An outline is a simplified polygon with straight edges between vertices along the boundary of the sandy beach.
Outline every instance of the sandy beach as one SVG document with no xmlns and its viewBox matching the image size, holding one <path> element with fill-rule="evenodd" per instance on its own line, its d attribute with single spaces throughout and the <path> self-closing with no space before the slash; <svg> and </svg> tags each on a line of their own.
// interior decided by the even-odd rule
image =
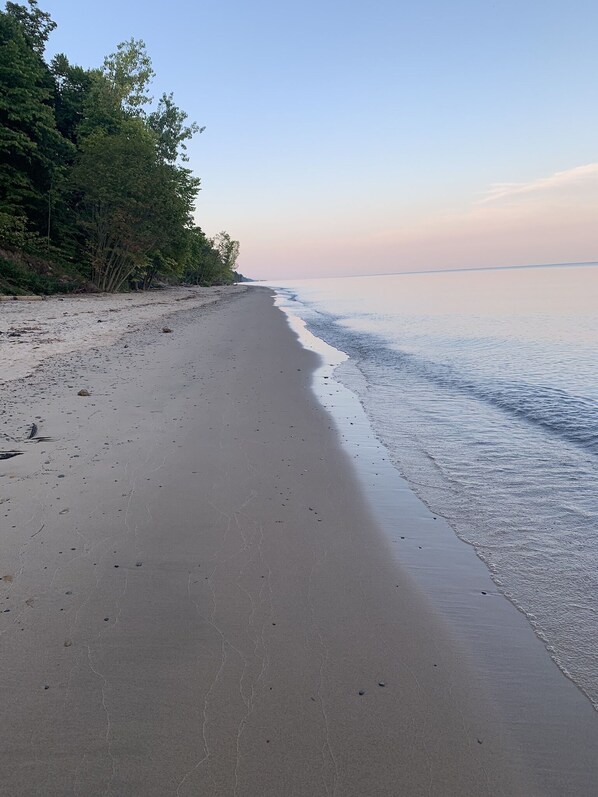
<svg viewBox="0 0 598 797">
<path fill-rule="evenodd" d="M 532 766 L 519 736 L 511 735 L 475 668 L 406 568 L 398 566 L 332 420 L 310 388 L 318 356 L 302 347 L 267 289 L 232 288 L 142 297 L 86 298 L 0 304 L 2 432 L 0 450 L 21 452 L 0 462 L 0 631 L 2 691 L 0 793 L 10 795 L 281 797 L 447 796 L 592 794 L 591 752 L 598 737 L 595 725 L 584 725 L 585 750 L 578 750 L 569 792 L 555 779 L 552 789 Z"/>
<path fill-rule="evenodd" d="M 49 357 L 111 344 L 124 335 L 132 333 L 146 322 L 155 321 L 180 307 L 197 307 L 212 303 L 233 290 L 242 290 L 242 288 L 218 287 L 211 288 L 191 287 L 175 287 L 164 291 L 144 292 L 115 295 L 109 294 L 74 295 L 49 299 L 42 297 L 20 297 L 0 296 L 0 384 L 30 375 L 37 366 Z"/>
</svg>

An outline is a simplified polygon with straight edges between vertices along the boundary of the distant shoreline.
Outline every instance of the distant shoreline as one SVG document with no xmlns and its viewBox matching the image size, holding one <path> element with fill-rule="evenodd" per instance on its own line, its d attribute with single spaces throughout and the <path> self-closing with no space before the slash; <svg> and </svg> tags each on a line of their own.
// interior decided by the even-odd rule
<svg viewBox="0 0 598 797">
<path fill-rule="evenodd" d="M 380 272 L 369 274 L 321 275 L 314 277 L 296 277 L 292 278 L 286 277 L 280 279 L 281 282 L 318 279 L 339 279 L 356 278 L 402 276 L 445 273 L 458 273 L 486 271 L 520 270 L 531 269 L 554 268 L 597 267 L 598 261 L 582 261 L 584 262 L 537 264 L 501 266 L 429 269 L 418 271 L 390 272 Z M 277 282 L 276 277 L 262 280 L 255 280 L 258 284 L 262 282 L 273 284 Z"/>
</svg>

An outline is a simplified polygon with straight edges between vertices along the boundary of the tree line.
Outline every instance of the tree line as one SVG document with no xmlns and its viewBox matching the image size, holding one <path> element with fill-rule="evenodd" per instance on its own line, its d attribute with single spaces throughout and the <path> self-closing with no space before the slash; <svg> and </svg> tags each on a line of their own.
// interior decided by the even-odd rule
<svg viewBox="0 0 598 797">
<path fill-rule="evenodd" d="M 189 121 L 186 113 L 175 104 L 173 94 L 163 94 L 156 104 L 148 92 L 155 72 L 143 41 L 132 39 L 119 45 L 100 67 L 88 69 L 72 64 L 64 53 L 54 56 L 48 64 L 44 57 L 47 41 L 56 24 L 33 0 L 28 0 L 27 6 L 8 1 L 0 15 L 0 292 L 83 290 L 117 291 L 130 286 L 148 288 L 156 279 L 205 285 L 231 283 L 240 276 L 234 272 L 240 246 L 225 231 L 210 239 L 193 221 L 193 212 L 201 181 L 188 169 L 187 142 L 204 129 Z"/>
</svg>

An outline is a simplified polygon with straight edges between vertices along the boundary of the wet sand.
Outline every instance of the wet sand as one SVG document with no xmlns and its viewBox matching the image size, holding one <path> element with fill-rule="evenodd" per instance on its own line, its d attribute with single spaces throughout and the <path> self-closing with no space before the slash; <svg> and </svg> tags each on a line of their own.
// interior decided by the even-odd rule
<svg viewBox="0 0 598 797">
<path fill-rule="evenodd" d="M 267 290 L 230 291 L 215 304 L 186 309 L 166 318 L 172 334 L 161 333 L 163 318 L 135 329 L 113 345 L 48 359 L 30 377 L 9 383 L 2 392 L 4 447 L 18 448 L 22 455 L 0 462 L 2 711 L 0 793 L 11 795 L 230 795 L 243 796 L 538 795 L 547 793 L 519 745 L 514 743 L 466 656 L 407 572 L 398 567 L 331 421 L 311 391 L 310 380 L 319 358 L 301 347 Z"/>
</svg>

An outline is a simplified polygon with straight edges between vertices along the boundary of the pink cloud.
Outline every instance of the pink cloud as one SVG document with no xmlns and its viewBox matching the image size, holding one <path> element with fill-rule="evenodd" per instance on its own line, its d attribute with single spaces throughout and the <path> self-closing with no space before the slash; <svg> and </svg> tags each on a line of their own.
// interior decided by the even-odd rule
<svg viewBox="0 0 598 797">
<path fill-rule="evenodd" d="M 568 188 L 586 183 L 592 184 L 598 188 L 598 163 L 591 163 L 563 171 L 557 172 L 549 176 L 522 183 L 497 183 L 492 185 L 484 198 L 480 200 L 477 204 L 485 204 L 526 194 L 536 194 Z"/>
</svg>

